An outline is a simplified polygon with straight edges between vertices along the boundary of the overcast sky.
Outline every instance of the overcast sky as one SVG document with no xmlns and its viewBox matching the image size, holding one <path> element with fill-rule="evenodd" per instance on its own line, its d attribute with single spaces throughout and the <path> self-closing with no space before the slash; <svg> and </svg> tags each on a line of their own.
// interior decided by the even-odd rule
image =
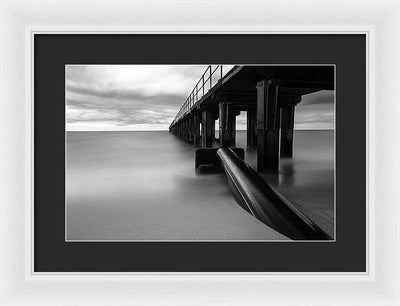
<svg viewBox="0 0 400 306">
<path fill-rule="evenodd" d="M 158 65 L 89 65 L 85 66 L 66 66 L 66 118 L 68 131 L 79 130 L 167 130 L 179 109 L 205 70 L 208 66 Z M 334 129 L 334 100 L 333 91 L 321 91 L 316 93 L 303 96 L 302 102 L 296 107 L 295 118 L 295 129 Z M 246 116 L 242 113 L 237 119 L 238 129 L 246 129 Z"/>
</svg>

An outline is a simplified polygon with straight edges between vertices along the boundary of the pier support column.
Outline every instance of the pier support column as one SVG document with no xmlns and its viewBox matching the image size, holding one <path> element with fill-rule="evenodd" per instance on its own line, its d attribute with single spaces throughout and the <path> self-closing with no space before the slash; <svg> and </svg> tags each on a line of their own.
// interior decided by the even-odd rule
<svg viewBox="0 0 400 306">
<path fill-rule="evenodd" d="M 190 133 L 189 142 L 190 144 L 194 144 L 195 142 L 196 133 L 195 126 L 195 119 L 196 115 L 191 115 L 189 119 L 190 127 Z"/>
<path fill-rule="evenodd" d="M 280 111 L 278 103 L 279 89 L 279 85 L 272 80 L 263 80 L 257 83 L 257 168 L 259 172 L 277 173 L 279 169 L 279 138 L 280 116 Z"/>
<path fill-rule="evenodd" d="M 213 137 L 212 133 L 213 117 L 212 111 L 208 110 L 206 110 L 202 112 L 202 147 L 205 148 L 211 148 L 212 146 L 212 141 Z"/>
<path fill-rule="evenodd" d="M 190 118 L 187 118 L 186 121 L 186 140 L 189 140 L 190 138 Z"/>
<path fill-rule="evenodd" d="M 240 111 L 234 111 L 233 116 L 231 120 L 232 120 L 231 131 L 232 138 L 231 142 L 231 146 L 234 147 L 236 146 L 236 118 L 239 114 L 240 116 Z"/>
<path fill-rule="evenodd" d="M 247 112 L 247 147 L 248 149 L 252 148 L 256 148 L 257 140 L 257 122 L 256 109 L 250 108 L 249 108 Z"/>
<path fill-rule="evenodd" d="M 192 142 L 193 140 L 193 116 L 189 116 L 188 119 L 188 142 Z"/>
<path fill-rule="evenodd" d="M 211 130 L 212 140 L 214 143 L 215 139 L 215 118 L 213 114 L 213 117 L 211 125 Z"/>
<path fill-rule="evenodd" d="M 200 135 L 200 127 L 201 117 L 198 115 L 194 115 L 193 118 L 193 130 L 194 136 L 193 134 L 194 139 L 193 140 L 195 145 L 201 144 L 200 143 L 201 140 Z"/>
<path fill-rule="evenodd" d="M 185 140 L 188 141 L 189 141 L 190 137 L 190 118 L 188 117 L 186 118 L 185 127 L 186 125 L 185 129 L 186 133 Z"/>
<path fill-rule="evenodd" d="M 226 102 L 221 102 L 219 105 L 219 136 L 220 146 L 222 147 L 235 146 L 236 126 L 236 113 L 233 107 L 233 104 Z"/>
<path fill-rule="evenodd" d="M 293 138 L 294 118 L 294 114 L 295 106 L 285 106 L 281 108 L 281 139 L 280 156 L 283 157 L 292 157 L 293 155 Z"/>
<path fill-rule="evenodd" d="M 185 141 L 186 137 L 186 121 L 185 119 L 182 123 L 182 137 Z"/>
</svg>

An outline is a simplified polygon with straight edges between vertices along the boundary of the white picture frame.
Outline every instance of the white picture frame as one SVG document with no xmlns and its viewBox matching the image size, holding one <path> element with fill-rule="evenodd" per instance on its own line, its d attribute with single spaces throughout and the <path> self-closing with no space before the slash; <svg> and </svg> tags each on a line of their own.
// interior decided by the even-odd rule
<svg viewBox="0 0 400 306">
<path fill-rule="evenodd" d="M 189 1 L 172 0 L 160 1 L 96 0 L 90 1 L 6 1 L 1 1 L 0 36 L 1 77 L 0 82 L 1 107 L 0 114 L 0 172 L 1 260 L 0 305 L 71 304 L 197 305 L 278 305 L 287 304 L 302 305 L 341 304 L 360 305 L 400 305 L 399 224 L 400 142 L 397 138 L 400 133 L 400 71 L 399 67 L 400 43 L 400 0 L 343 1 L 330 0 L 242 1 L 209 0 Z M 60 274 L 33 273 L 32 260 L 33 230 L 33 61 L 32 38 L 34 33 L 314 33 L 365 33 L 367 38 L 367 237 L 368 272 L 364 273 L 115 273 L 80 273 Z"/>
</svg>

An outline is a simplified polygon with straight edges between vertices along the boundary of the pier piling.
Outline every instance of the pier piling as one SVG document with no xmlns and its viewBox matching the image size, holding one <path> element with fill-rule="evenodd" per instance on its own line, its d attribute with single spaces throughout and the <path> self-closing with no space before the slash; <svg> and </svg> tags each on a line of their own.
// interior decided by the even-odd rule
<svg viewBox="0 0 400 306">
<path fill-rule="evenodd" d="M 193 117 L 193 140 L 195 145 L 199 145 L 201 140 L 200 135 L 200 126 L 201 118 L 198 114 L 194 114 Z"/>
<path fill-rule="evenodd" d="M 235 146 L 236 126 L 236 116 L 233 104 L 228 102 L 220 102 L 219 105 L 219 134 L 220 146 L 222 147 Z"/>
<path fill-rule="evenodd" d="M 256 148 L 257 140 L 257 123 L 256 108 L 250 107 L 249 107 L 247 111 L 247 147 L 248 149 L 252 149 Z"/>
<path fill-rule="evenodd" d="M 212 146 L 213 133 L 212 135 L 213 128 L 213 122 L 215 127 L 215 122 L 213 118 L 213 115 L 211 110 L 206 110 L 202 112 L 202 134 L 201 138 L 202 142 L 202 147 L 205 148 L 211 148 Z"/>
<path fill-rule="evenodd" d="M 259 172 L 278 172 L 279 166 L 279 139 L 280 117 L 280 113 L 278 105 L 279 91 L 279 86 L 274 80 L 261 80 L 257 85 L 257 167 Z"/>
<path fill-rule="evenodd" d="M 280 156 L 283 157 L 292 157 L 293 155 L 293 139 L 294 117 L 294 110 L 295 106 L 284 106 L 282 107 L 281 108 L 281 139 Z"/>
</svg>

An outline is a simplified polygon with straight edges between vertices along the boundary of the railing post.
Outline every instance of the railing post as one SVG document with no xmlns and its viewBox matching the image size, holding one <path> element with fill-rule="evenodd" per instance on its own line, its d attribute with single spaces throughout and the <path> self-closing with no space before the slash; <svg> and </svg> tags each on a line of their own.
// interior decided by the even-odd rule
<svg viewBox="0 0 400 306">
<path fill-rule="evenodd" d="M 210 90 L 212 87 L 212 69 L 211 65 L 209 65 L 210 73 Z"/>
</svg>

